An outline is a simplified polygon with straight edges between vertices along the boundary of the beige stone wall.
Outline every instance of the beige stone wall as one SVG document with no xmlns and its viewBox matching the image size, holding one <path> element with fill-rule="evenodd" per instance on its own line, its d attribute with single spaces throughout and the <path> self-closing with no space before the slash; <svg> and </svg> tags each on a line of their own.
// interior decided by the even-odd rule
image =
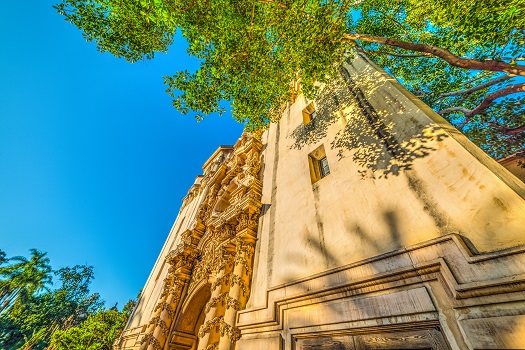
<svg viewBox="0 0 525 350">
<path fill-rule="evenodd" d="M 219 148 L 203 166 L 205 178 L 216 182 L 213 191 L 197 182 L 190 190 L 123 336 L 115 345 L 115 349 L 138 349 L 141 338 L 147 340 L 140 349 L 160 349 L 155 339 L 166 339 L 164 349 L 262 349 L 357 349 L 525 349 L 525 184 L 475 146 L 460 133 L 365 57 L 357 57 L 344 64 L 341 78 L 324 87 L 313 105 L 301 95 L 285 110 L 281 120 L 262 134 L 262 159 L 257 159 L 261 144 L 257 142 L 256 151 L 243 155 L 245 136 L 232 148 Z M 253 266 L 249 264 L 253 243 L 245 253 L 238 244 L 236 257 L 213 274 L 195 279 L 181 293 L 180 310 L 169 316 L 170 332 L 167 337 L 161 335 L 162 323 L 158 321 L 150 338 L 145 330 L 159 301 L 168 266 L 164 262 L 166 256 L 180 243 L 182 234 L 193 230 L 202 241 L 196 245 L 201 250 L 191 273 L 210 262 L 201 256 L 211 252 L 211 237 L 228 222 L 232 228 L 240 223 L 235 217 L 242 210 L 233 203 L 244 195 L 229 184 L 242 182 L 245 170 L 258 168 L 259 160 L 261 165 L 256 194 L 262 180 L 262 198 L 249 205 L 258 209 L 262 202 Z M 233 152 L 235 162 L 215 173 L 218 159 L 225 152 Z M 330 173 L 322 179 L 318 161 L 326 155 Z M 194 229 L 197 212 L 208 213 L 199 219 L 201 227 Z M 221 305 L 221 295 L 235 298 Z M 251 275 L 250 293 L 239 290 L 246 287 Z M 222 200 L 232 190 L 232 200 Z M 234 346 L 238 333 L 243 335 Z M 217 200 L 207 193 L 217 193 Z"/>
<path fill-rule="evenodd" d="M 394 81 L 375 69 L 361 58 L 346 67 L 390 134 L 405 153 L 399 160 L 393 159 L 382 143 L 367 135 L 360 134 L 368 125 L 357 103 L 343 86 L 331 89 L 319 99 L 316 124 L 310 132 L 304 125 L 301 111 L 307 104 L 303 96 L 286 111 L 278 125 L 272 125 L 263 139 L 266 144 L 262 202 L 269 207 L 260 221 L 260 262 L 255 283 L 257 297 L 252 298 L 251 305 L 259 304 L 265 289 L 332 268 L 361 260 L 451 233 L 461 234 L 476 252 L 487 252 L 511 247 L 525 243 L 525 212 L 524 187 L 499 165 L 474 146 L 440 117 L 418 101 Z M 325 147 L 331 174 L 312 185 L 308 165 L 308 154 L 321 145 Z M 339 96 L 340 106 L 334 106 L 333 95 Z"/>
<path fill-rule="evenodd" d="M 386 332 L 381 323 L 413 323 L 412 335 L 428 321 L 432 327 L 439 327 L 451 348 L 525 348 L 525 328 L 520 326 L 523 316 L 513 317 L 508 314 L 525 314 L 523 286 L 488 288 L 492 284 L 505 284 L 514 279 L 523 282 L 525 260 L 520 246 L 525 243 L 525 185 L 476 147 L 448 123 L 363 56 L 344 64 L 350 78 L 326 87 L 318 100 L 314 125 L 304 125 L 303 110 L 310 102 L 301 96 L 285 112 L 279 124 L 273 124 L 264 135 L 263 203 L 251 297 L 246 311 L 240 312 L 239 323 L 244 335 L 237 349 L 254 349 L 274 343 L 286 349 L 317 332 L 351 331 L 368 327 Z M 329 175 L 312 184 L 307 155 L 324 145 L 330 168 Z M 501 327 L 515 336 L 496 336 L 493 327 Z M 480 312 L 482 303 L 493 303 L 491 312 Z M 428 271 L 421 271 L 417 262 L 426 267 L 441 261 Z M 476 287 L 481 295 L 504 294 L 474 299 Z M 351 297 L 362 293 L 376 293 L 371 296 Z M 511 252 L 512 262 L 504 260 L 507 252 Z M 418 276 L 418 281 L 410 280 L 410 273 Z M 398 302 L 405 292 L 408 301 Z M 515 304 L 503 305 L 504 299 Z M 402 287 L 413 282 L 414 287 Z"/>
</svg>

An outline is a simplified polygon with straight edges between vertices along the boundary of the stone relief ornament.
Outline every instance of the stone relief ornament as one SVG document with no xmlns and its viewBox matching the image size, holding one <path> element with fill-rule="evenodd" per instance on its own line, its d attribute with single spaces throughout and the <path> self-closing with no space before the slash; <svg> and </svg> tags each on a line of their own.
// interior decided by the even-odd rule
<svg viewBox="0 0 525 350">
<path fill-rule="evenodd" d="M 219 325 L 220 329 L 220 332 L 221 336 L 227 335 L 230 339 L 232 343 L 234 343 L 238 340 L 240 339 L 241 335 L 240 331 L 234 326 L 230 325 L 223 320 L 225 319 L 221 319 L 221 321 Z"/>
<path fill-rule="evenodd" d="M 165 261 L 170 266 L 164 282 L 163 289 L 146 333 L 141 342 L 149 344 L 148 349 L 159 350 L 166 347 L 165 343 L 169 337 L 169 330 L 175 319 L 179 303 L 183 302 L 185 287 L 190 291 L 203 281 L 208 281 L 212 275 L 217 277 L 210 287 L 213 292 L 219 287 L 221 293 L 210 298 L 203 309 L 207 313 L 221 304 L 222 308 L 215 309 L 216 314 L 199 328 L 198 337 L 203 338 L 206 333 L 214 332 L 227 337 L 233 343 L 237 341 L 241 335 L 238 329 L 224 321 L 224 313 L 242 309 L 250 292 L 250 280 L 254 250 L 257 228 L 260 209 L 260 182 L 258 178 L 261 167 L 260 156 L 261 143 L 245 132 L 234 147 L 233 152 L 217 157 L 206 170 L 198 185 L 194 185 L 185 198 L 184 203 L 196 200 L 200 193 L 202 197 L 193 223 L 188 224 L 193 229 L 184 231 L 176 248 L 167 254 Z M 237 299 L 230 295 L 230 289 L 238 286 L 243 298 Z M 243 264 L 242 275 L 234 274 L 232 270 L 239 264 Z M 205 350 L 218 349 L 219 342 L 206 344 Z M 164 334 L 156 339 L 152 334 Z"/>
<path fill-rule="evenodd" d="M 154 349 L 155 350 L 161 350 L 161 346 L 157 339 L 153 336 L 153 332 L 152 332 L 144 335 L 144 336 L 140 342 L 141 345 L 144 344 L 152 345 Z"/>
</svg>

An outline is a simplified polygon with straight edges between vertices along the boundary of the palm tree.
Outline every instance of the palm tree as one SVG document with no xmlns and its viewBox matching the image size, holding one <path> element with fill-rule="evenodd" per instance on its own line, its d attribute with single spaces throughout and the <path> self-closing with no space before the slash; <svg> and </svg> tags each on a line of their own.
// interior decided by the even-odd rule
<svg viewBox="0 0 525 350">
<path fill-rule="evenodd" d="M 7 312 L 19 298 L 25 298 L 43 289 L 46 289 L 48 285 L 52 283 L 50 261 L 47 254 L 36 249 L 30 249 L 30 260 L 22 256 L 17 256 L 7 260 L 16 262 L 4 267 L 0 265 L 0 314 Z"/>
</svg>

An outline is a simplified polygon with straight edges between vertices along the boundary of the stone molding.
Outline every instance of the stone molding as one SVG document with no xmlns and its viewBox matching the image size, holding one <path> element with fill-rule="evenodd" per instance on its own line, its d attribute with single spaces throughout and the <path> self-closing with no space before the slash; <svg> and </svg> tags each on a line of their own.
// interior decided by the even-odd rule
<svg viewBox="0 0 525 350">
<path fill-rule="evenodd" d="M 269 288 L 266 297 L 266 306 L 244 310 L 238 313 L 237 326 L 245 336 L 283 331 L 288 327 L 283 320 L 284 314 L 307 305 L 329 303 L 339 299 L 353 300 L 372 295 L 394 293 L 398 290 L 415 289 L 426 285 L 430 282 L 437 282 L 446 293 L 453 309 L 462 314 L 461 310 L 498 302 L 525 302 L 525 276 L 523 269 L 525 265 L 525 246 L 517 247 L 475 256 L 469 250 L 459 235 L 450 234 L 426 242 L 351 264 L 326 271 L 312 276 Z M 420 316 L 414 315 L 405 319 L 417 322 L 420 328 L 422 323 L 433 319 L 433 326 L 440 325 L 438 312 L 427 311 Z M 367 327 L 387 330 L 398 329 L 398 325 L 386 323 L 382 327 L 372 322 Z M 341 329 L 357 327 L 362 331 L 367 323 L 365 319 L 353 324 L 340 325 Z M 463 317 L 473 317 L 465 311 Z M 483 317 L 483 312 L 478 312 L 476 317 Z M 493 276 L 487 277 L 487 271 L 491 272 Z"/>
</svg>

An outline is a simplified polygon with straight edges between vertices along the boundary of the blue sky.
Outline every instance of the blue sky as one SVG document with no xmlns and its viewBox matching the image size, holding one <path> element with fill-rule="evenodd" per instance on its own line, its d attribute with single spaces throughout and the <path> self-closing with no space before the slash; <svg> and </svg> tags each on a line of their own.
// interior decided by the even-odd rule
<svg viewBox="0 0 525 350">
<path fill-rule="evenodd" d="M 99 54 L 92 43 L 87 43 L 76 28 L 62 19 L 51 7 L 56 1 L 42 0 L 26 5 L 13 1 L 3 4 L 4 17 L 0 24 L 0 197 L 0 247 L 9 256 L 29 254 L 28 249 L 33 248 L 48 252 L 53 269 L 80 264 L 94 265 L 96 275 L 91 289 L 100 293 L 109 307 L 118 301 L 121 306 L 142 288 L 176 216 L 183 198 L 204 162 L 219 145 L 234 143 L 242 131 L 242 126 L 226 115 L 222 117 L 212 116 L 198 124 L 191 116 L 183 116 L 171 107 L 171 101 L 164 91 L 162 76 L 183 69 L 195 69 L 197 64 L 186 56 L 184 42 L 179 39 L 172 47 L 169 54 L 160 54 L 155 60 L 131 64 L 107 54 Z"/>
</svg>

